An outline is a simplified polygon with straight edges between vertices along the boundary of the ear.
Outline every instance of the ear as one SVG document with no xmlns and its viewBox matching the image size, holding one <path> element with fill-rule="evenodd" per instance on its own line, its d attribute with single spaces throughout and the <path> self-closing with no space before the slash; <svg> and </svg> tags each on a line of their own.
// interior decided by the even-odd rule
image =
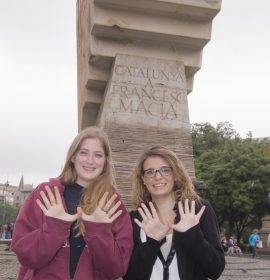
<svg viewBox="0 0 270 280">
<path fill-rule="evenodd" d="M 75 159 L 75 156 L 72 156 L 71 158 L 71 162 L 74 163 Z"/>
<path fill-rule="evenodd" d="M 141 176 L 141 179 L 143 183 L 143 185 L 146 185 L 144 181 L 143 176 Z"/>
</svg>

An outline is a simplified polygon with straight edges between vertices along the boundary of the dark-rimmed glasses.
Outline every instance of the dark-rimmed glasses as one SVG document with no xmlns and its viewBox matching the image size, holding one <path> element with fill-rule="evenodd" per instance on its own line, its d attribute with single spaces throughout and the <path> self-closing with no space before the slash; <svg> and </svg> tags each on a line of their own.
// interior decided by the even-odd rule
<svg viewBox="0 0 270 280">
<path fill-rule="evenodd" d="M 168 176 L 172 174 L 172 167 L 167 166 L 163 166 L 158 169 L 151 168 L 143 171 L 143 176 L 148 178 L 155 177 L 157 173 L 158 172 L 159 172 L 161 176 Z"/>
</svg>

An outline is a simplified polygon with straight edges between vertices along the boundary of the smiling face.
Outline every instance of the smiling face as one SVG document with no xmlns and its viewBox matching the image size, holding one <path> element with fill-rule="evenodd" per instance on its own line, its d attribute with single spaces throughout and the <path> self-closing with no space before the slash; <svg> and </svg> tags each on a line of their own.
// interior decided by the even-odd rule
<svg viewBox="0 0 270 280">
<path fill-rule="evenodd" d="M 95 179 L 103 172 L 105 164 L 106 158 L 101 142 L 96 138 L 89 138 L 84 140 L 83 140 L 79 149 L 72 159 L 77 175 L 76 183 L 84 187 L 91 185 L 94 179 Z"/>
<path fill-rule="evenodd" d="M 172 171 L 169 175 L 167 174 L 161 175 L 160 171 L 156 171 L 154 176 L 152 177 L 146 177 L 146 175 L 143 176 L 143 180 L 147 188 L 153 199 L 156 197 L 167 197 L 171 196 L 174 184 L 174 177 Z M 170 167 L 167 161 L 162 158 L 163 157 L 155 156 L 149 156 L 145 161 L 143 166 L 143 170 L 145 171 L 151 169 L 160 170 L 161 167 Z"/>
</svg>

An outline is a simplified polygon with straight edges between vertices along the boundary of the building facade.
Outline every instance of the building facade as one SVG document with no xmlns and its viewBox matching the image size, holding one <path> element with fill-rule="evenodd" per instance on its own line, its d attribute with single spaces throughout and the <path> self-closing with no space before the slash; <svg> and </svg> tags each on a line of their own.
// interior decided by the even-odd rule
<svg viewBox="0 0 270 280">
<path fill-rule="evenodd" d="M 22 205 L 29 195 L 33 190 L 33 185 L 31 184 L 24 184 L 24 180 L 23 175 L 21 178 L 18 186 L 14 186 L 10 185 L 8 181 L 6 183 L 2 184 L 0 182 L 0 204 L 8 204 L 15 207 L 19 207 Z"/>
</svg>

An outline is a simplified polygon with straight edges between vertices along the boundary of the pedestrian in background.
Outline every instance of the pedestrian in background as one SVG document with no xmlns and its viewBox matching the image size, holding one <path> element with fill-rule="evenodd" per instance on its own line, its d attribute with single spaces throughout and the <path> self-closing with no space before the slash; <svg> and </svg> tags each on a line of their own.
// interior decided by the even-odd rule
<svg viewBox="0 0 270 280">
<path fill-rule="evenodd" d="M 135 167 L 133 174 L 133 200 L 136 210 L 131 212 L 133 228 L 134 247 L 128 271 L 124 278 L 126 280 L 196 280 L 217 279 L 223 271 L 225 263 L 223 251 L 220 240 L 220 234 L 216 216 L 210 204 L 200 198 L 194 189 L 191 179 L 175 153 L 164 147 L 154 147 L 144 152 Z"/>
<path fill-rule="evenodd" d="M 221 244 L 224 251 L 225 252 L 227 252 L 228 248 L 228 242 L 226 236 L 223 234 L 222 233 L 220 240 L 221 240 Z"/>
<path fill-rule="evenodd" d="M 234 253 L 234 240 L 232 236 L 231 235 L 227 243 L 228 244 L 227 247 L 228 245 L 227 255 L 233 255 Z"/>
<path fill-rule="evenodd" d="M 257 252 L 257 245 L 261 239 L 258 233 L 259 232 L 258 229 L 254 229 L 252 233 L 250 235 L 248 239 L 249 245 L 251 250 L 252 256 L 252 258 L 256 258 L 258 253 Z"/>
<path fill-rule="evenodd" d="M 17 280 L 45 279 L 102 280 L 115 279 L 124 275 L 127 269 L 132 249 L 132 228 L 129 215 L 117 193 L 113 175 L 111 154 L 108 140 L 106 134 L 100 129 L 96 127 L 89 127 L 81 132 L 76 136 L 69 149 L 63 170 L 58 178 L 39 185 L 26 200 L 20 211 L 15 223 L 12 242 L 12 249 L 16 254 L 21 265 Z"/>
</svg>

